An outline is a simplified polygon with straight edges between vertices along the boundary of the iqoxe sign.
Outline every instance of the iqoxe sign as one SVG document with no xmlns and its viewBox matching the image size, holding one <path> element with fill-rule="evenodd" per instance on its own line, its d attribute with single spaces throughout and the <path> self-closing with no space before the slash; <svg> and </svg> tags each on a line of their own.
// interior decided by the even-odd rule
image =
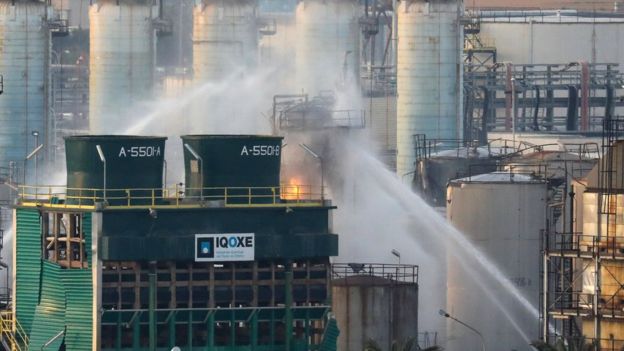
<svg viewBox="0 0 624 351">
<path fill-rule="evenodd" d="M 213 262 L 236 261 L 253 261 L 255 256 L 255 239 L 253 233 L 234 233 L 230 234 L 195 234 L 195 262 Z"/>
</svg>

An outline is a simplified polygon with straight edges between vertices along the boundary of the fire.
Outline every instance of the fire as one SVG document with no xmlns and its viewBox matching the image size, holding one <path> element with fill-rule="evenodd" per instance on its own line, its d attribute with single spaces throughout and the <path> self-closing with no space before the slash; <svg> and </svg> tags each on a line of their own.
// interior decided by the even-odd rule
<svg viewBox="0 0 624 351">
<path fill-rule="evenodd" d="M 302 193 L 302 187 L 300 179 L 296 177 L 292 177 L 286 185 L 282 185 L 281 194 L 281 198 L 287 200 L 300 200 Z"/>
</svg>

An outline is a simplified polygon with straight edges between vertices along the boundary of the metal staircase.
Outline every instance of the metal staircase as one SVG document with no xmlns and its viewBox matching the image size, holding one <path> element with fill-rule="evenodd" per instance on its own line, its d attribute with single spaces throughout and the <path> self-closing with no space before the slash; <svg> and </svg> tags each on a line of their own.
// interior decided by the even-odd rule
<svg viewBox="0 0 624 351">
<path fill-rule="evenodd" d="M 0 311 L 0 342 L 5 351 L 28 351 L 29 340 L 27 335 L 20 324 L 15 317 L 12 311 Z"/>
</svg>

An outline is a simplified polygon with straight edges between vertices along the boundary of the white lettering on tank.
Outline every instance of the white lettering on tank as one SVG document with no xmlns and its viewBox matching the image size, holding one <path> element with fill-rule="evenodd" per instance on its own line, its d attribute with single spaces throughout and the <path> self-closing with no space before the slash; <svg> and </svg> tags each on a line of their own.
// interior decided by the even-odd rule
<svg viewBox="0 0 624 351">
<path fill-rule="evenodd" d="M 161 150 L 159 146 L 155 147 L 156 146 L 133 146 L 126 148 L 122 146 L 120 149 L 118 157 L 127 157 L 138 158 L 153 157 L 157 157 L 161 156 Z"/>
</svg>

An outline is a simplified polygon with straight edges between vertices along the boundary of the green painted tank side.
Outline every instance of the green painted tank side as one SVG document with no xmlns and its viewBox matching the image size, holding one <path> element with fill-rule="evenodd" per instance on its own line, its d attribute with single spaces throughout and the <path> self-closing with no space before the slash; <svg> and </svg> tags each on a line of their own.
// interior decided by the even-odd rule
<svg viewBox="0 0 624 351">
<path fill-rule="evenodd" d="M 187 135 L 181 137 L 184 149 L 185 179 L 187 187 L 187 196 L 199 196 L 198 191 L 193 190 L 201 187 L 206 188 L 241 187 L 263 188 L 276 187 L 279 193 L 282 137 L 270 136 L 242 135 Z M 254 195 L 267 195 L 267 201 L 272 193 L 266 189 L 262 191 L 258 189 Z M 198 161 L 185 145 L 186 143 L 202 158 Z M 210 196 L 211 192 L 207 190 L 205 196 Z M 247 194 L 245 189 L 240 195 Z"/>
<path fill-rule="evenodd" d="M 329 214 L 332 208 L 326 207 L 296 208 L 289 211 L 283 208 L 262 207 L 260 208 L 215 208 L 172 210 L 158 210 L 156 218 L 152 217 L 147 210 L 125 211 L 104 211 L 102 229 L 99 245 L 99 252 L 101 260 L 135 260 L 139 261 L 160 260 L 194 260 L 194 242 L 195 234 L 221 233 L 255 233 L 255 259 L 299 259 L 338 256 L 338 237 L 329 230 Z"/>
<path fill-rule="evenodd" d="M 70 136 L 65 139 L 67 171 L 68 202 L 78 203 L 78 199 L 71 197 L 80 196 L 85 197 L 84 201 L 88 202 L 88 197 L 93 195 L 93 192 L 85 191 L 80 192 L 73 189 L 104 189 L 104 165 L 97 150 L 97 145 L 101 146 L 106 162 L 106 178 L 107 196 L 109 203 L 122 202 L 127 195 L 124 189 L 161 189 L 163 185 L 163 172 L 166 137 L 156 137 L 88 135 L 86 136 Z M 131 194 L 134 198 L 141 196 L 150 196 L 152 192 L 146 190 L 142 193 L 136 191 Z M 102 197 L 104 192 L 98 191 L 97 196 Z"/>
</svg>

